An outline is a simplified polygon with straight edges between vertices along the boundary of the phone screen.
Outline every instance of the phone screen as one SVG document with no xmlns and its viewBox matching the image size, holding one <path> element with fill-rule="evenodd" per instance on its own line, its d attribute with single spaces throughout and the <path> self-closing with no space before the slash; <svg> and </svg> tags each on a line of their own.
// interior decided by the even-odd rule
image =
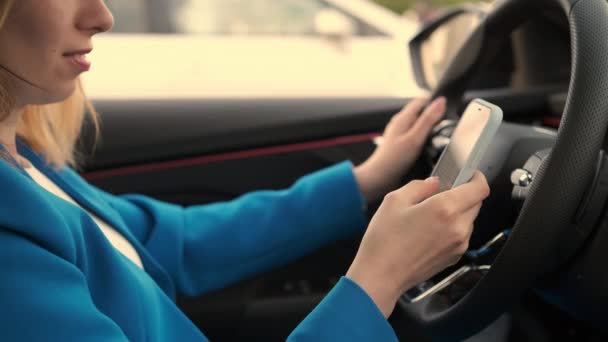
<svg viewBox="0 0 608 342">
<path fill-rule="evenodd" d="M 469 157 L 490 119 L 491 109 L 473 101 L 467 108 L 458 123 L 453 133 L 449 143 L 434 170 L 432 175 L 440 177 L 440 191 L 448 190 L 452 188 L 460 172 L 468 161 Z"/>
</svg>

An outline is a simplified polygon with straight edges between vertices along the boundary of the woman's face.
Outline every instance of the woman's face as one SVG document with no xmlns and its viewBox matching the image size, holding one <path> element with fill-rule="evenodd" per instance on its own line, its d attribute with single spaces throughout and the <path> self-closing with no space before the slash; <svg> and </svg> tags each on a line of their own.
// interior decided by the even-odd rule
<svg viewBox="0 0 608 342">
<path fill-rule="evenodd" d="M 12 91 L 17 101 L 17 105 L 38 104 L 46 104 L 62 101 L 71 95 L 76 88 L 78 76 L 89 68 L 85 56 L 92 48 L 92 35 L 110 30 L 113 24 L 113 18 L 103 0 L 15 0 L 13 7 L 9 13 L 5 24 L 0 30 L 0 72 L 5 73 L 13 85 Z"/>
</svg>

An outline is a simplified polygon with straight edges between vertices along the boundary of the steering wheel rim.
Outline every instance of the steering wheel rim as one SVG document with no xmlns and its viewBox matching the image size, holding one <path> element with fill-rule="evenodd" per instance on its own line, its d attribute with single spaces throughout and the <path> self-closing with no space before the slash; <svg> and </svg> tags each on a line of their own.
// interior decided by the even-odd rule
<svg viewBox="0 0 608 342">
<path fill-rule="evenodd" d="M 506 39 L 514 29 L 535 13 L 552 8 L 564 11 L 570 25 L 572 64 L 570 85 L 560 128 L 554 148 L 539 170 L 511 234 L 490 269 L 464 297 L 447 309 L 440 309 L 426 301 L 412 304 L 400 300 L 400 307 L 433 337 L 445 340 L 460 340 L 475 334 L 496 319 L 544 274 L 556 270 L 566 257 L 561 248 L 566 237 L 576 234 L 575 215 L 589 183 L 594 176 L 597 159 L 608 125 L 608 53 L 608 1 L 600 0 L 506 0 L 497 3 L 454 59 L 434 93 L 448 97 L 448 113 L 457 111 L 464 92 L 474 73 L 500 51 L 500 39 Z M 472 52 L 466 48 L 476 48 Z"/>
</svg>

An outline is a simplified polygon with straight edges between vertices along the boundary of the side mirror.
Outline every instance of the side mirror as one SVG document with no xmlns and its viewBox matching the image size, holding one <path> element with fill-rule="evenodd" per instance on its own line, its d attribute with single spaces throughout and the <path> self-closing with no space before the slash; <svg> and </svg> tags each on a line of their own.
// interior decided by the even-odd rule
<svg viewBox="0 0 608 342">
<path fill-rule="evenodd" d="M 431 90 L 436 87 L 450 63 L 472 32 L 483 19 L 487 11 L 483 7 L 473 6 L 464 6 L 451 9 L 421 29 L 410 42 L 409 45 L 413 70 L 416 81 L 420 87 Z"/>
<path fill-rule="evenodd" d="M 344 14 L 334 9 L 325 8 L 319 11 L 314 18 L 314 26 L 315 32 L 322 36 L 332 39 L 336 39 L 340 40 L 351 36 L 355 34 L 355 24 L 352 19 L 349 18 Z"/>
</svg>

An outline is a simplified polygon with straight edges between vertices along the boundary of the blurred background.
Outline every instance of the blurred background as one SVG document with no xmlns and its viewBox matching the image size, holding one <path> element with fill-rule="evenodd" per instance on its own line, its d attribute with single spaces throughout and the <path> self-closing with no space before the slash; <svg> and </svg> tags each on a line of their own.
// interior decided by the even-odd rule
<svg viewBox="0 0 608 342">
<path fill-rule="evenodd" d="M 93 70 L 83 76 L 85 88 L 92 99 L 209 98 L 284 98 L 351 97 L 364 98 L 417 96 L 423 92 L 414 81 L 409 58 L 408 43 L 421 26 L 431 21 L 448 8 L 464 2 L 459 0 L 137 0 L 106 0 L 115 17 L 115 26 L 112 32 L 95 38 L 95 50 L 91 55 Z M 446 48 L 438 47 L 437 52 Z"/>
<path fill-rule="evenodd" d="M 414 16 L 422 21 L 427 20 L 441 10 L 453 6 L 465 3 L 477 2 L 476 1 L 456 0 L 373 0 L 377 3 L 397 13 Z"/>
</svg>

